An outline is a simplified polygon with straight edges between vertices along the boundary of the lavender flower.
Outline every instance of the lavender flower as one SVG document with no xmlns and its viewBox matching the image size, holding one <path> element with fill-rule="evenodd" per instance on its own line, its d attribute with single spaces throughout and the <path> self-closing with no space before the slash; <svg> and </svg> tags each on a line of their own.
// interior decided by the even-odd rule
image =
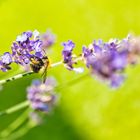
<svg viewBox="0 0 140 140">
<path fill-rule="evenodd" d="M 45 49 L 47 49 L 55 43 L 56 37 L 50 30 L 47 30 L 46 33 L 44 33 L 41 37 L 43 44 L 42 45 L 43 49 L 47 50 Z"/>
<path fill-rule="evenodd" d="M 63 43 L 61 44 L 65 47 L 64 48 L 62 52 L 63 58 L 63 63 L 66 65 L 64 65 L 68 70 L 72 70 L 76 72 L 77 73 L 81 73 L 85 70 L 84 69 L 80 67 L 79 68 L 75 68 L 74 69 L 73 64 L 77 64 L 77 60 L 75 59 L 74 61 L 73 58 L 75 58 L 76 55 L 72 54 L 73 49 L 75 46 L 75 45 L 71 40 L 67 40 L 69 41 Z"/>
<path fill-rule="evenodd" d="M 37 57 L 42 58 L 43 56 L 43 52 L 44 54 L 42 47 L 42 41 L 40 40 L 39 33 L 36 29 L 34 32 L 29 31 L 25 32 L 24 31 L 21 35 L 17 36 L 17 37 L 16 41 L 13 42 L 12 49 L 12 56 L 14 60 L 17 64 L 22 64 L 20 65 L 29 64 L 30 62 L 30 58 L 33 57 Z"/>
<path fill-rule="evenodd" d="M 75 44 L 70 40 L 67 41 L 69 42 L 65 42 L 62 44 L 64 47 L 64 48 L 62 52 L 63 57 L 63 61 L 66 65 L 69 70 L 72 70 L 73 68 L 72 64 L 73 65 L 72 57 L 72 53 L 73 49 L 75 46 Z"/>
<path fill-rule="evenodd" d="M 120 44 L 119 41 L 116 40 L 110 41 L 107 43 L 103 43 L 103 41 L 99 40 L 96 42 L 95 40 L 93 44 L 89 45 L 89 48 L 83 47 L 83 57 L 88 68 L 90 68 L 92 73 L 93 74 L 100 78 L 100 79 L 109 81 L 110 85 L 112 85 L 112 87 L 119 86 L 120 86 L 122 80 L 120 80 L 125 78 L 120 78 L 123 76 L 121 76 L 124 70 L 127 65 L 127 50 L 124 48 L 126 47 L 120 48 Z"/>
<path fill-rule="evenodd" d="M 0 70 L 4 71 L 2 72 L 6 72 L 6 71 L 11 69 L 11 67 L 9 66 L 12 62 L 12 55 L 8 52 L 6 52 L 1 56 L 0 61 Z"/>
<path fill-rule="evenodd" d="M 31 107 L 35 110 L 39 110 L 47 113 L 48 112 L 50 111 L 54 104 L 56 100 L 56 97 L 54 89 L 56 85 L 56 82 L 54 78 L 50 77 L 48 77 L 45 83 L 41 83 L 41 81 L 37 80 L 33 81 L 32 85 L 31 86 L 27 88 L 27 93 L 28 93 L 27 97 L 30 102 Z"/>
<path fill-rule="evenodd" d="M 67 40 L 69 41 L 63 43 L 62 46 L 63 44 L 64 48 L 62 52 L 63 57 L 63 61 L 65 65 L 65 66 L 68 70 L 72 70 L 76 72 L 77 73 L 81 73 L 85 70 L 84 69 L 80 67 L 81 68 L 75 68 L 74 69 L 73 64 L 77 64 L 77 62 L 78 61 L 74 60 L 73 59 L 75 55 L 72 54 L 73 49 L 75 46 L 75 45 L 71 40 Z"/>
</svg>

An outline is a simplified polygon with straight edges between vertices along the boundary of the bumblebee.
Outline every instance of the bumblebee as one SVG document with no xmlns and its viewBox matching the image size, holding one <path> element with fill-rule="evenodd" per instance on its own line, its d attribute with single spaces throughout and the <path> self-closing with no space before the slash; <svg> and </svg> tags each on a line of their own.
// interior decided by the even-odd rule
<svg viewBox="0 0 140 140">
<path fill-rule="evenodd" d="M 30 63 L 31 61 L 30 66 L 33 72 L 37 73 L 41 72 L 39 71 L 43 69 L 42 78 L 43 76 L 43 84 L 45 82 L 47 74 L 47 69 L 50 64 L 50 62 L 47 56 L 44 56 L 42 59 L 36 56 L 34 56 L 30 58 Z"/>
</svg>

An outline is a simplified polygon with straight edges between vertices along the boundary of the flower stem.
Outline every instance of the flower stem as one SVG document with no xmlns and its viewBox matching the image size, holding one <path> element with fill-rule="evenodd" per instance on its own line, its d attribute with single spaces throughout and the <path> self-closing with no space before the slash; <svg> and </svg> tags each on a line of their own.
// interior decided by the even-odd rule
<svg viewBox="0 0 140 140">
<path fill-rule="evenodd" d="M 25 100 L 27 101 L 25 101 L 10 108 L 4 111 L 0 112 L 0 116 L 7 115 L 15 112 L 28 106 L 29 106 L 29 101 Z"/>
<path fill-rule="evenodd" d="M 29 109 L 26 109 L 28 110 L 24 110 L 26 111 L 24 112 L 13 122 L 4 130 L 1 132 L 0 133 L 0 138 L 4 138 L 9 136 L 10 134 L 24 123 L 28 117 Z"/>
<path fill-rule="evenodd" d="M 35 73 L 32 71 L 31 72 L 27 72 L 22 74 L 18 74 L 18 75 L 12 77 L 5 80 L 0 80 L 0 85 L 4 84 L 11 81 L 22 78 L 22 77 L 27 76 Z"/>
<path fill-rule="evenodd" d="M 7 137 L 1 140 L 15 140 L 23 136 L 30 130 L 36 126 L 37 126 L 37 124 L 32 122 L 32 121 L 29 120 L 24 126 L 24 127 L 21 128 Z"/>
<path fill-rule="evenodd" d="M 34 74 L 34 72 L 32 71 L 28 72 L 22 74 L 19 74 L 10 78 L 9 78 L 5 80 L 0 80 L 0 85 L 4 84 L 11 81 L 22 78 L 26 76 L 28 76 Z M 51 69 L 53 67 L 55 67 L 62 64 L 62 61 L 58 62 L 55 63 L 50 65 Z"/>
<path fill-rule="evenodd" d="M 49 66 L 51 67 L 55 67 L 62 64 L 64 62 L 60 61 L 55 63 L 54 63 Z"/>
</svg>

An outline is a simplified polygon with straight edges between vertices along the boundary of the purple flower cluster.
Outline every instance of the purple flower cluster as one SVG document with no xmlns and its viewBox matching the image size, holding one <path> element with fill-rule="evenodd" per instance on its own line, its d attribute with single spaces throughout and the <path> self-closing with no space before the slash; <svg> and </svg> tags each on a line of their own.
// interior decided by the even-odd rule
<svg viewBox="0 0 140 140">
<path fill-rule="evenodd" d="M 27 64 L 31 63 L 30 62 L 30 60 L 33 56 L 34 57 L 42 58 L 44 54 L 42 47 L 42 43 L 43 44 L 41 40 L 40 39 L 39 33 L 36 29 L 34 32 L 29 31 L 25 32 L 24 31 L 21 35 L 17 36 L 17 37 L 16 41 L 13 42 L 12 49 L 12 54 L 14 61 L 15 62 L 22 65 Z"/>
<path fill-rule="evenodd" d="M 34 80 L 31 86 L 27 88 L 27 98 L 30 102 L 31 107 L 35 110 L 39 110 L 47 113 L 48 112 L 49 112 L 55 103 L 56 101 L 56 95 L 54 89 L 56 85 L 56 82 L 54 78 L 50 77 L 48 77 L 45 82 L 46 83 L 40 83 L 42 82 L 38 80 Z"/>
<path fill-rule="evenodd" d="M 80 67 L 76 68 L 74 68 L 73 64 L 77 64 L 76 55 L 73 54 L 73 49 L 75 46 L 75 45 L 71 40 L 68 40 L 68 41 L 61 44 L 65 47 L 64 48 L 62 52 L 63 58 L 63 62 L 65 65 L 65 66 L 68 70 L 72 70 L 76 72 L 77 73 L 81 73 L 85 70 L 84 69 Z"/>
<path fill-rule="evenodd" d="M 104 43 L 102 40 L 94 41 L 92 45 L 91 43 L 88 48 L 84 47 L 83 48 L 83 57 L 88 68 L 90 68 L 92 73 L 98 77 L 103 80 L 107 80 L 109 82 L 112 87 L 118 87 L 122 83 L 124 79 L 124 75 L 123 73 L 128 63 L 127 61 L 128 55 L 128 51 L 126 47 L 124 47 L 128 44 L 127 40 L 124 44 L 124 40 L 120 41 L 115 39 L 113 40 L 108 41 L 110 42 Z"/>
<path fill-rule="evenodd" d="M 6 72 L 6 71 L 11 69 L 11 67 L 9 66 L 12 62 L 12 56 L 9 52 L 5 52 L 0 58 L 0 70 L 4 71 L 2 72 Z"/>
<path fill-rule="evenodd" d="M 16 41 L 13 42 L 11 47 L 12 53 L 11 55 L 9 52 L 4 53 L 0 58 L 0 71 L 1 69 L 4 73 L 5 72 L 11 69 L 10 64 L 13 62 L 21 65 L 25 67 L 23 68 L 28 68 L 28 70 L 30 66 L 29 65 L 31 61 L 31 58 L 41 59 L 43 58 L 45 54 L 45 50 L 49 47 L 53 45 L 55 41 L 55 36 L 49 31 L 41 35 L 40 34 L 36 29 L 34 32 L 30 31 L 24 32 L 20 35 L 17 36 Z"/>
<path fill-rule="evenodd" d="M 70 40 L 67 41 L 69 42 L 65 42 L 62 44 L 64 47 L 64 48 L 62 52 L 63 57 L 63 61 L 66 65 L 66 67 L 70 70 L 74 69 L 73 68 L 73 64 L 72 55 L 73 48 L 75 47 L 75 44 Z"/>
</svg>

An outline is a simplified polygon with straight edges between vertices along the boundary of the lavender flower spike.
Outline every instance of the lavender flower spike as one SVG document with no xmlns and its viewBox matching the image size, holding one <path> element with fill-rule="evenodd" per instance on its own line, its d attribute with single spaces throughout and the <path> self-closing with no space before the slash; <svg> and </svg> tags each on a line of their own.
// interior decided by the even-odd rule
<svg viewBox="0 0 140 140">
<path fill-rule="evenodd" d="M 63 44 L 64 48 L 62 52 L 63 57 L 63 61 L 65 65 L 65 66 L 68 70 L 72 70 L 76 72 L 77 73 L 81 73 L 85 70 L 82 68 L 74 68 L 73 65 L 74 64 L 78 63 L 77 62 L 73 60 L 73 59 L 75 55 L 72 54 L 73 49 L 75 46 L 75 45 L 71 40 L 67 40 L 69 41 L 63 43 L 62 46 Z"/>
<path fill-rule="evenodd" d="M 63 61 L 66 65 L 66 67 L 70 70 L 74 69 L 73 68 L 72 54 L 73 49 L 75 46 L 75 44 L 70 40 L 67 41 L 69 42 L 65 42 L 62 44 L 64 47 L 64 48 L 62 52 L 63 57 Z"/>
<path fill-rule="evenodd" d="M 45 83 L 40 83 L 42 82 L 38 80 L 34 80 L 31 86 L 27 88 L 27 97 L 30 102 L 31 107 L 35 110 L 43 111 L 44 112 L 48 113 L 51 109 L 55 103 L 56 101 L 56 97 L 54 89 L 55 85 L 56 87 L 56 82 L 54 78 L 50 77 L 48 77 Z"/>
<path fill-rule="evenodd" d="M 127 64 L 127 60 L 128 52 L 124 45 L 121 49 L 120 47 L 122 42 L 118 43 L 118 41 L 112 41 L 114 42 L 108 41 L 110 42 L 105 43 L 99 40 L 100 41 L 96 41 L 95 40 L 93 44 L 88 47 L 90 48 L 83 47 L 83 58 L 88 68 L 90 68 L 93 75 L 94 75 L 100 79 L 106 81 L 108 81 L 112 87 L 116 87 L 121 85 L 122 81 L 124 80 L 123 71 L 126 68 Z"/>
</svg>

